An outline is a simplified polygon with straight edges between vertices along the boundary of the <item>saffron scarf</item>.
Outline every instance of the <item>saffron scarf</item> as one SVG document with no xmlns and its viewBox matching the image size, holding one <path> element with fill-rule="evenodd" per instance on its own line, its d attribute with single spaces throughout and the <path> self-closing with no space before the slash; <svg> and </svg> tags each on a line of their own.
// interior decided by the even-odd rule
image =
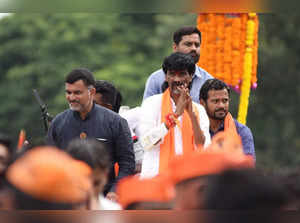
<svg viewBox="0 0 300 223">
<path fill-rule="evenodd" d="M 233 134 L 237 134 L 238 136 L 238 134 L 234 120 L 231 114 L 228 112 L 224 120 L 224 131 L 228 132 L 226 131 L 228 131 L 232 133 Z"/>
<path fill-rule="evenodd" d="M 163 142 L 160 146 L 159 171 L 160 174 L 165 171 L 168 167 L 169 161 L 175 157 L 175 149 L 174 128 L 170 128 L 167 134 L 164 138 Z M 195 150 L 193 127 L 192 129 L 192 123 L 187 111 L 185 110 L 182 116 L 182 124 L 177 127 L 181 130 L 182 138 L 183 154 L 187 154 Z M 173 113 L 170 92 L 169 87 L 163 94 L 162 98 L 161 115 L 161 123 L 164 123 L 166 121 L 166 117 L 169 113 Z M 199 124 L 199 114 L 197 109 L 193 104 L 193 110 L 195 113 Z"/>
<path fill-rule="evenodd" d="M 235 124 L 234 120 L 231 114 L 228 112 L 224 120 L 224 131 L 219 132 L 213 136 L 211 145 L 209 148 L 210 150 L 221 151 L 225 150 L 229 152 L 233 152 L 237 148 L 239 148 L 241 153 L 243 154 L 242 147 L 242 143 L 241 138 L 238 134 Z"/>
</svg>

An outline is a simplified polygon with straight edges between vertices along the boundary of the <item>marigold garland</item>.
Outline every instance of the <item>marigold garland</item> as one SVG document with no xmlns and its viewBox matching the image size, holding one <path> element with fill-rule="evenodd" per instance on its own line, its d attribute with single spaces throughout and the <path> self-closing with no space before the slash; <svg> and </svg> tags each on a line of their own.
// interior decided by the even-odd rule
<svg viewBox="0 0 300 223">
<path fill-rule="evenodd" d="M 252 46 L 253 51 L 252 56 L 251 88 L 256 88 L 257 84 L 257 66 L 258 32 L 258 17 L 256 14 L 250 18 L 249 14 L 245 13 L 228 14 L 220 13 L 205 13 L 199 15 L 197 19 L 197 26 L 202 33 L 201 58 L 199 62 L 199 66 L 202 67 L 215 77 L 224 81 L 234 89 L 239 92 L 241 87 L 244 71 L 244 57 L 246 50 L 246 38 L 247 24 L 249 20 L 253 21 L 255 25 L 251 27 L 254 29 L 252 38 L 254 42 Z"/>
<path fill-rule="evenodd" d="M 241 91 L 239 108 L 238 117 L 238 121 L 244 124 L 246 124 L 246 120 L 248 109 L 249 99 L 250 93 L 251 81 L 253 69 L 253 64 L 255 57 L 253 57 L 254 51 L 255 36 L 254 35 L 257 30 L 256 29 L 255 18 L 257 17 L 255 13 L 249 13 L 249 20 L 247 21 L 246 42 L 246 50 L 244 62 L 244 73 Z"/>
<path fill-rule="evenodd" d="M 202 33 L 201 58 L 198 65 L 206 70 L 216 78 L 222 80 L 238 92 L 241 90 L 238 120 L 242 123 L 246 124 L 246 119 L 248 107 L 248 101 L 250 93 L 250 88 L 257 88 L 257 64 L 258 42 L 258 16 L 254 13 L 227 14 L 209 13 L 204 14 L 199 14 L 197 21 L 197 26 Z"/>
</svg>

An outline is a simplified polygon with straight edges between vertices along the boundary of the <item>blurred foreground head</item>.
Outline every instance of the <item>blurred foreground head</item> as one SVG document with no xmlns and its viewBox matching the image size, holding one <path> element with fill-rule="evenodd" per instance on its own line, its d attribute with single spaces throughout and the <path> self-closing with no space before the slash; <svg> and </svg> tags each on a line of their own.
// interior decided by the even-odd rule
<svg viewBox="0 0 300 223">
<path fill-rule="evenodd" d="M 107 178 L 109 170 L 110 165 L 110 155 L 105 145 L 95 139 L 87 139 L 83 140 L 78 138 L 71 141 L 67 148 L 67 153 L 77 160 L 81 161 L 85 163 L 92 169 L 93 175 L 92 179 L 93 181 L 94 192 L 97 194 L 103 192 L 104 186 L 107 182 Z"/>
<path fill-rule="evenodd" d="M 13 148 L 11 139 L 7 135 L 0 133 L 0 174 L 2 174 L 5 170 L 9 164 L 12 159 L 13 156 L 15 152 L 15 149 Z"/>
<path fill-rule="evenodd" d="M 187 209 L 199 209 L 203 208 L 203 197 L 206 192 L 210 182 L 209 179 L 215 175 L 229 169 L 247 169 L 255 167 L 253 157 L 244 155 L 242 150 L 240 137 L 239 139 L 237 135 L 221 132 L 216 135 L 213 140 L 211 145 L 205 150 L 179 156 L 172 160 L 169 167 L 169 174 L 172 181 L 175 186 L 176 193 L 174 209 L 180 210 Z"/>
<path fill-rule="evenodd" d="M 300 209 L 300 169 L 299 167 L 297 168 L 287 168 L 276 170 L 277 171 L 271 174 L 276 178 L 279 178 L 280 181 L 285 188 L 285 190 L 287 193 L 289 197 L 289 203 L 286 208 L 288 210 L 295 210 L 299 211 Z"/>
<path fill-rule="evenodd" d="M 209 179 L 209 186 L 205 194 L 203 208 L 210 211 L 206 211 L 206 223 L 251 223 L 255 222 L 272 223 L 277 223 L 292 222 L 284 220 L 284 212 L 279 210 L 286 210 L 289 201 L 285 190 L 281 182 L 277 179 L 268 177 L 253 169 L 249 169 L 247 170 L 228 170 L 223 172 L 218 175 L 214 176 Z"/>
<path fill-rule="evenodd" d="M 51 210 L 88 209 L 87 205 L 90 197 L 91 189 L 91 184 L 90 180 L 91 174 L 91 169 L 83 162 L 75 160 L 64 152 L 54 147 L 45 146 L 34 148 L 27 152 L 13 163 L 8 169 L 6 173 L 7 180 L 13 189 L 15 196 L 15 201 L 16 209 L 25 210 Z"/>
<path fill-rule="evenodd" d="M 207 190 L 205 198 L 205 209 L 222 210 L 263 210 L 267 209 L 271 210 L 284 208 L 287 203 L 288 198 L 283 186 L 278 179 L 268 177 L 256 170 L 252 169 L 245 170 L 227 170 L 209 179 L 210 186 Z"/>
<path fill-rule="evenodd" d="M 124 178 L 124 179 L 120 181 L 117 188 L 117 192 L 119 196 L 119 201 L 123 208 L 127 210 L 162 210 L 171 209 L 171 202 L 175 195 L 173 186 L 167 176 L 160 175 L 150 179 L 141 179 L 136 176 Z"/>
</svg>

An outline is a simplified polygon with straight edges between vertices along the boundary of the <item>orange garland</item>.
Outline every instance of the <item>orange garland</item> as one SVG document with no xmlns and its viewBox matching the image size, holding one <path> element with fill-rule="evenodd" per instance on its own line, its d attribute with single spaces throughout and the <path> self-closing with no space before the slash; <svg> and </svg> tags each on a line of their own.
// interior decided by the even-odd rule
<svg viewBox="0 0 300 223">
<path fill-rule="evenodd" d="M 244 68 L 244 58 L 246 46 L 246 30 L 248 19 L 248 13 L 234 14 L 228 14 L 208 13 L 206 14 L 199 14 L 197 21 L 197 26 L 202 33 L 201 58 L 198 65 L 206 70 L 216 78 L 222 80 L 239 92 L 243 78 Z M 257 84 L 257 66 L 258 32 L 258 16 L 257 15 L 253 21 L 255 22 L 255 32 L 253 50 L 251 81 L 252 88 L 256 88 Z"/>
</svg>

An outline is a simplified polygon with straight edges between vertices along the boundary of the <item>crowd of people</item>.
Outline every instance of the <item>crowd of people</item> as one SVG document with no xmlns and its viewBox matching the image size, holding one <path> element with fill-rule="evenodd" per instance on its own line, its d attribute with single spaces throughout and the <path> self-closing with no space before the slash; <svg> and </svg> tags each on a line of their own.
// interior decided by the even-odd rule
<svg viewBox="0 0 300 223">
<path fill-rule="evenodd" d="M 107 81 L 95 80 L 92 72 L 85 68 L 76 68 L 65 76 L 65 95 L 69 108 L 56 116 L 51 122 L 45 142 L 38 145 L 24 143 L 23 147 L 17 150 L 8 136 L 0 134 L 0 170 L 1 174 L 0 193 L 0 209 L 17 210 L 168 210 L 187 210 L 191 209 L 214 210 L 249 210 L 264 209 L 299 210 L 299 200 L 298 175 L 292 172 L 281 174 L 268 174 L 261 170 L 255 169 L 256 158 L 253 137 L 250 129 L 233 118 L 229 111 L 230 89 L 222 80 L 215 79 L 197 64 L 200 57 L 201 33 L 196 27 L 182 27 L 173 34 L 173 53 L 164 59 L 161 69 L 151 74 L 146 82 L 143 102 L 141 106 L 121 112 L 122 96 L 116 87 Z"/>
</svg>

